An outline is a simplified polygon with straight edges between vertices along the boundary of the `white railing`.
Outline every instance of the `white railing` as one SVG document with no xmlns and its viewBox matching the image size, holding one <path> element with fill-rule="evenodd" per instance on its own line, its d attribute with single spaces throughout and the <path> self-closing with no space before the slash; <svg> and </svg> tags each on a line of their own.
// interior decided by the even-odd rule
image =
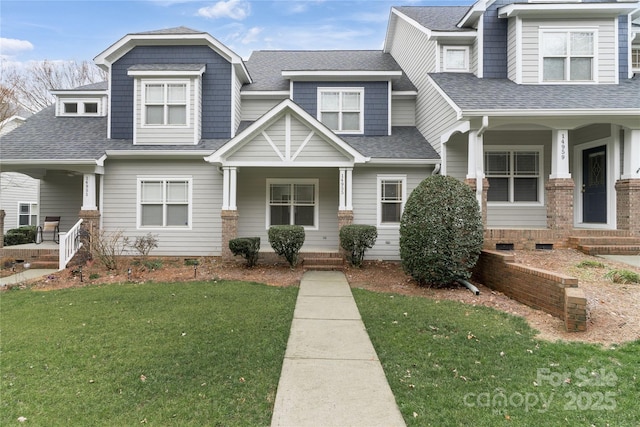
<svg viewBox="0 0 640 427">
<path fill-rule="evenodd" d="M 59 233 L 59 270 L 65 269 L 67 264 L 79 250 L 82 245 L 79 236 L 83 220 L 81 219 L 68 231 Z"/>
</svg>

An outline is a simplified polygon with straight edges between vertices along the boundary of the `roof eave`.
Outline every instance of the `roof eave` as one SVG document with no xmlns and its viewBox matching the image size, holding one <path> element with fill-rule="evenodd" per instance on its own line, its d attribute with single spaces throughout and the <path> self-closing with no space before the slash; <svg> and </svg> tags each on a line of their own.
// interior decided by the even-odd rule
<svg viewBox="0 0 640 427">
<path fill-rule="evenodd" d="M 498 9 L 498 18 L 509 18 L 517 16 L 540 17 L 558 17 L 564 15 L 575 17 L 587 16 L 610 17 L 614 17 L 623 14 L 628 14 L 638 9 L 637 3 L 566 3 L 551 4 L 547 3 L 513 3 L 502 7 Z"/>
<path fill-rule="evenodd" d="M 578 117 L 591 116 L 640 116 L 640 108 L 620 109 L 584 109 L 462 109 L 461 114 L 461 118 L 467 118 L 484 116 L 503 117 L 556 117 L 560 116 L 565 117 L 570 117 L 574 116 Z"/>
</svg>

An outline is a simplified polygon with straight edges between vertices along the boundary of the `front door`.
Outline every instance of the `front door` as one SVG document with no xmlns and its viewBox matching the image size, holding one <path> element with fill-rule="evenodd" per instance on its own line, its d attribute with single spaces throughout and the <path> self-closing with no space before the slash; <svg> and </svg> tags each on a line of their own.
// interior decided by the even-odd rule
<svg viewBox="0 0 640 427">
<path fill-rule="evenodd" d="M 584 223 L 607 223 L 607 200 L 606 169 L 606 146 L 601 146 L 589 149 L 583 151 L 583 181 L 582 188 L 583 220 Z"/>
</svg>

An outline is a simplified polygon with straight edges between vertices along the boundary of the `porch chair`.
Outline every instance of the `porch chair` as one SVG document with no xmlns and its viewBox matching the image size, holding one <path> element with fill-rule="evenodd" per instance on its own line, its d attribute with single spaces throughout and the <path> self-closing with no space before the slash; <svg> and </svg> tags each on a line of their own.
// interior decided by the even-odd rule
<svg viewBox="0 0 640 427">
<path fill-rule="evenodd" d="M 36 239 L 35 243 L 39 244 L 43 242 L 43 232 L 52 232 L 52 239 L 55 243 L 59 243 L 59 230 L 60 216 L 55 217 L 53 216 L 47 216 L 45 218 L 43 226 L 38 226 L 36 230 Z"/>
</svg>

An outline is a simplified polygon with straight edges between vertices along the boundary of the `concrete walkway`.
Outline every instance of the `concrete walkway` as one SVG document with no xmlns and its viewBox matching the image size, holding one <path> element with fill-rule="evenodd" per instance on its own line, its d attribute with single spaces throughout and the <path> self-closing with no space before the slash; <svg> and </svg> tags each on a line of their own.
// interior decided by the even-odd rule
<svg viewBox="0 0 640 427">
<path fill-rule="evenodd" d="M 52 274 L 58 271 L 57 270 L 49 269 L 28 269 L 7 277 L 0 278 L 0 288 L 9 285 L 18 284 L 28 280 L 34 279 Z"/>
<path fill-rule="evenodd" d="M 345 276 L 342 272 L 324 271 L 310 271 L 303 274 L 277 392 L 271 426 L 313 427 L 348 426 L 401 426 L 405 425 L 372 344 L 366 331 Z"/>
</svg>

